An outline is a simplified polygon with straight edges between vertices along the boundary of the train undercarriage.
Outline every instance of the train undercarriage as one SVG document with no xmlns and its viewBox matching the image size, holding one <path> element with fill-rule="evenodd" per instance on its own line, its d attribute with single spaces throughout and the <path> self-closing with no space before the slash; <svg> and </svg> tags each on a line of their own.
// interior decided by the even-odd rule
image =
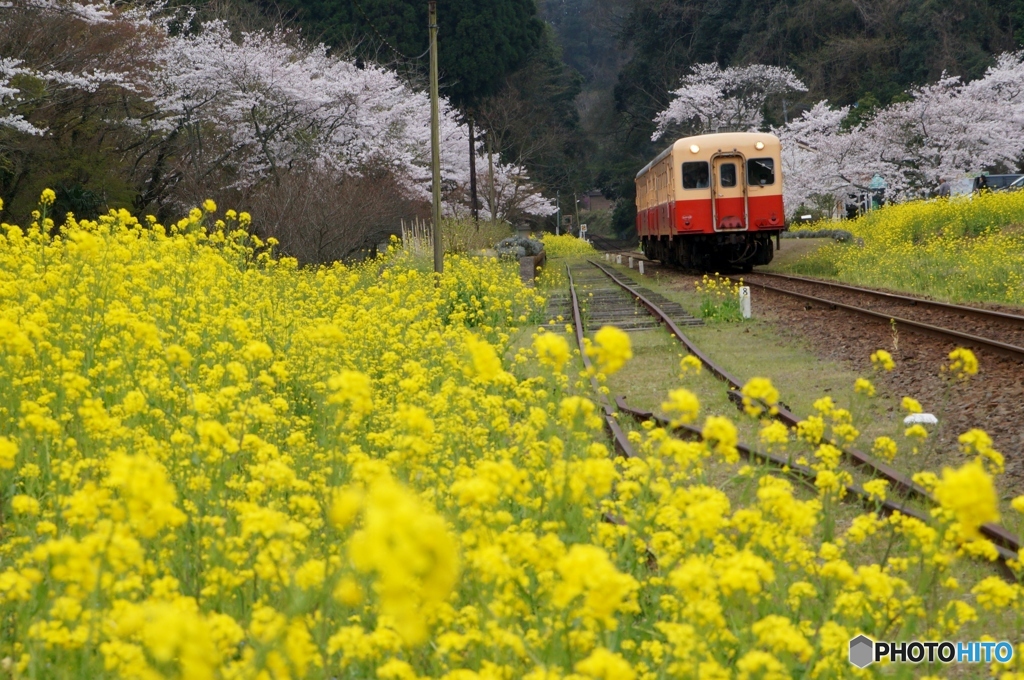
<svg viewBox="0 0 1024 680">
<path fill-rule="evenodd" d="M 732 271 L 749 272 L 753 266 L 770 264 L 774 254 L 772 239 L 778 232 L 736 233 L 696 234 L 671 238 L 667 236 L 645 237 L 641 240 L 645 257 L 684 268 L 711 271 Z"/>
</svg>

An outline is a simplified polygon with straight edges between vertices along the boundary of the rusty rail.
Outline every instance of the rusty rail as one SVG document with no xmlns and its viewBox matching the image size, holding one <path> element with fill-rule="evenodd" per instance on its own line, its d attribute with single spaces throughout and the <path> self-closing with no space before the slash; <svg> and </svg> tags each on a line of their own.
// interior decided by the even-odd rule
<svg viewBox="0 0 1024 680">
<path fill-rule="evenodd" d="M 608 403 L 595 378 L 592 363 L 587 355 L 584 341 L 582 317 L 580 310 L 578 298 L 570 267 L 566 265 L 569 282 L 572 305 L 572 312 L 576 338 L 583 363 L 588 372 L 589 378 L 595 395 L 598 395 L 601 400 L 605 424 L 617 448 L 626 459 L 636 456 L 627 437 L 613 416 L 614 407 Z"/>
<path fill-rule="evenodd" d="M 674 337 L 702 362 L 713 374 L 729 384 L 736 394 L 730 393 L 730 397 L 737 401 L 742 385 L 737 378 L 716 364 L 706 355 L 654 304 L 633 287 L 618 278 L 614 272 L 591 260 L 590 264 L 602 271 L 614 282 L 632 295 L 669 329 Z M 888 481 L 893 488 L 909 496 L 916 496 L 934 504 L 935 502 L 930 493 L 911 479 L 891 466 L 856 449 L 846 448 L 842 452 L 855 466 L 867 468 Z M 1010 549 L 1015 553 L 1022 548 L 1017 537 L 1002 526 L 988 523 L 981 526 L 980 531 L 999 548 Z M 798 417 L 786 408 L 780 406 L 775 417 L 790 427 L 795 427 L 799 421 Z"/>
<path fill-rule="evenodd" d="M 867 317 L 893 323 L 914 331 L 942 339 L 954 339 L 979 348 L 987 349 L 1018 360 L 1024 360 L 1024 348 L 987 338 L 903 318 L 867 309 L 769 285 L 765 283 L 747 280 L 748 284 L 800 299 L 834 308 L 838 308 Z M 927 302 L 937 305 L 945 305 L 945 303 L 934 303 L 913 298 L 903 298 L 920 303 Z M 1002 315 L 1014 319 L 1020 319 L 1024 324 L 1024 318 L 1011 315 Z M 949 305 L 957 311 L 970 308 Z M 875 291 L 865 291 L 873 294 L 886 295 Z M 809 279 L 803 280 L 818 283 Z M 973 312 L 980 311 L 973 308 Z"/>
<path fill-rule="evenodd" d="M 990 319 L 998 319 L 1024 326 L 1024 316 L 980 308 L 926 299 L 913 296 L 882 291 L 821 279 L 768 272 L 757 271 L 753 275 L 827 286 L 836 289 L 870 295 L 885 300 L 903 302 L 913 305 L 927 306 Z"/>
</svg>

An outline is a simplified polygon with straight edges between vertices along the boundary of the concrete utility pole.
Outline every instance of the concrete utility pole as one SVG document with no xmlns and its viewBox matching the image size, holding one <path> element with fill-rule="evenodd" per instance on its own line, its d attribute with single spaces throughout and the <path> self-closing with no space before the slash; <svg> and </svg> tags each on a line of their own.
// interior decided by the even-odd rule
<svg viewBox="0 0 1024 680">
<path fill-rule="evenodd" d="M 476 143 L 474 131 L 474 119 L 472 115 L 468 115 L 468 127 L 470 151 L 470 182 L 471 204 L 471 215 L 478 231 L 479 229 L 479 215 L 477 197 L 476 162 Z"/>
<path fill-rule="evenodd" d="M 436 9 L 436 0 L 430 0 L 428 6 L 428 22 L 430 41 L 430 82 L 431 116 L 432 187 L 434 271 L 439 274 L 443 272 L 443 242 L 441 224 L 441 199 L 439 106 L 437 34 L 438 27 Z"/>
</svg>

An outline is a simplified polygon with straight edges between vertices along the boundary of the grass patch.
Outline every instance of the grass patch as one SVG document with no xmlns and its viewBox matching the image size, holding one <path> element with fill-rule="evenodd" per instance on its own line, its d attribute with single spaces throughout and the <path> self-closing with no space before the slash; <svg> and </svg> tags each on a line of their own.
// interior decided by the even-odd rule
<svg viewBox="0 0 1024 680">
<path fill-rule="evenodd" d="M 842 225 L 863 241 L 863 245 L 833 243 L 816 248 L 795 259 L 777 262 L 773 269 L 806 275 L 830 277 L 846 282 L 923 294 L 955 302 L 993 302 L 1024 306 L 1024 192 L 988 193 L 964 198 L 917 201 L 885 207 Z"/>
</svg>

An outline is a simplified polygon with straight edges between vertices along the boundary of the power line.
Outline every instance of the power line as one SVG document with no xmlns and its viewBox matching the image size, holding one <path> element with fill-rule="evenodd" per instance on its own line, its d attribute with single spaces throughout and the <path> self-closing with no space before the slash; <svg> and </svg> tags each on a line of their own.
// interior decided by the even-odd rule
<svg viewBox="0 0 1024 680">
<path fill-rule="evenodd" d="M 430 47 L 420 55 L 416 57 L 411 57 L 406 55 L 391 44 L 381 33 L 373 22 L 365 12 L 357 0 L 353 0 L 353 3 L 359 13 L 369 26 L 380 41 L 393 52 L 402 59 L 408 61 L 416 61 L 420 60 L 430 52 Z"/>
</svg>

